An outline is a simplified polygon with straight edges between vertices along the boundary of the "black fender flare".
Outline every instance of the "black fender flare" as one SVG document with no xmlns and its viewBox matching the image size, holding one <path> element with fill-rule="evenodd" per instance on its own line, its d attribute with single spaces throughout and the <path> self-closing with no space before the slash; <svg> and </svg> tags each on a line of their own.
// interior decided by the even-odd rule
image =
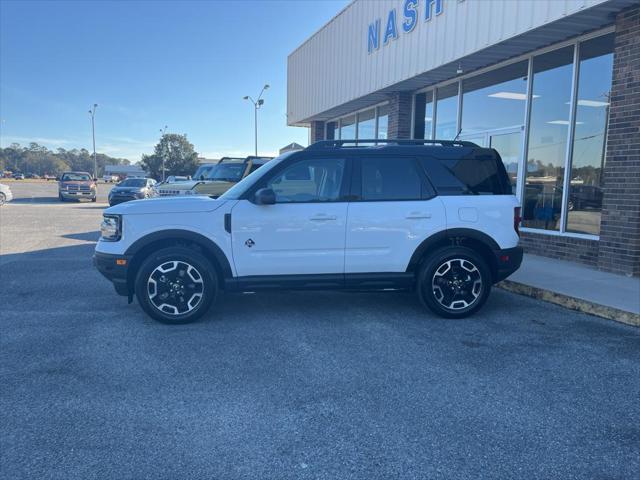
<svg viewBox="0 0 640 480">
<path fill-rule="evenodd" d="M 187 230 L 177 229 L 170 229 L 153 232 L 140 238 L 130 245 L 125 252 L 125 255 L 133 257 L 144 248 L 152 243 L 164 240 L 184 240 L 196 244 L 200 246 L 213 256 L 219 267 L 224 278 L 230 278 L 233 276 L 231 266 L 226 256 L 222 250 L 217 244 L 207 237 L 201 234 Z"/>
<path fill-rule="evenodd" d="M 456 239 L 463 238 L 471 239 L 481 243 L 492 251 L 497 251 L 501 249 L 496 241 L 488 235 L 477 230 L 464 228 L 452 228 L 443 230 L 432 235 L 423 241 L 415 250 L 411 257 L 406 271 L 413 271 L 429 248 L 434 245 L 445 242 L 450 241 L 455 243 Z"/>
</svg>

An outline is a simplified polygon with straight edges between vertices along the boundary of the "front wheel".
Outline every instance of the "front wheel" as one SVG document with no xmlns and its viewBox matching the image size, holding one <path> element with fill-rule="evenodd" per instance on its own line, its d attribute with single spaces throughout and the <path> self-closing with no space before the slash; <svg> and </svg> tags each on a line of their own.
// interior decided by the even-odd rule
<svg viewBox="0 0 640 480">
<path fill-rule="evenodd" d="M 4 193 L 0 192 L 0 206 L 4 205 L 6 201 L 6 195 Z"/>
<path fill-rule="evenodd" d="M 418 277 L 418 292 L 421 300 L 429 309 L 438 315 L 447 318 L 463 318 L 472 314 L 481 308 L 486 301 L 490 292 L 492 281 L 491 273 L 486 261 L 473 250 L 465 247 L 445 247 L 435 251 L 425 259 L 421 266 Z"/>
<path fill-rule="evenodd" d="M 191 249 L 183 247 L 169 247 L 155 252 L 144 260 L 138 271 L 135 284 L 136 296 L 144 311 L 154 319 L 164 323 L 175 324 L 183 324 L 195 321 L 205 314 L 217 296 L 218 288 L 218 279 L 215 269 L 203 255 Z"/>
<path fill-rule="evenodd" d="M 60 202 L 65 202 L 65 199 L 62 194 L 59 194 L 59 198 L 58 196 Z"/>
</svg>

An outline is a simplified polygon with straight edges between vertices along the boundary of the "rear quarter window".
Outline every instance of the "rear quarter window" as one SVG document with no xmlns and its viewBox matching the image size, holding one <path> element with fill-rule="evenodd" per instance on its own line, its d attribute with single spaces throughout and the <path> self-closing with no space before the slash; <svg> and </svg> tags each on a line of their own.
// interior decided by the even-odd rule
<svg viewBox="0 0 640 480">
<path fill-rule="evenodd" d="M 509 178 L 502 162 L 497 152 L 490 150 L 484 150 L 480 152 L 469 153 L 455 157 L 442 157 L 432 156 L 420 158 L 420 162 L 439 195 L 512 195 L 512 190 Z"/>
</svg>

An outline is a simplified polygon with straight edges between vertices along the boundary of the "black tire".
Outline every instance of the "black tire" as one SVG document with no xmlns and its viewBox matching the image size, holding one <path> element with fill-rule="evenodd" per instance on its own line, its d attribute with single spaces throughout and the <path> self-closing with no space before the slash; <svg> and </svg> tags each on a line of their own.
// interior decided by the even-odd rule
<svg viewBox="0 0 640 480">
<path fill-rule="evenodd" d="M 92 203 L 95 203 L 97 201 L 97 197 L 93 197 L 91 200 Z"/>
<path fill-rule="evenodd" d="M 483 306 L 490 293 L 492 282 L 492 275 L 487 263 L 482 256 L 470 248 L 453 246 L 440 248 L 426 257 L 422 263 L 418 275 L 418 294 L 424 305 L 437 315 L 446 318 L 463 318 L 473 314 Z"/>
<path fill-rule="evenodd" d="M 184 324 L 196 321 L 206 313 L 216 298 L 219 289 L 217 274 L 212 264 L 202 255 L 197 251 L 184 247 L 168 247 L 153 253 L 143 261 L 137 273 L 135 283 L 135 290 L 138 301 L 145 312 L 159 322 L 170 324 Z M 190 294 L 190 298 L 185 298 Z"/>
<path fill-rule="evenodd" d="M 4 205 L 6 201 L 6 195 L 4 193 L 0 192 L 0 206 Z"/>
<path fill-rule="evenodd" d="M 63 194 L 59 194 L 59 201 L 61 202 L 65 202 L 65 200 L 63 196 L 61 195 Z"/>
</svg>

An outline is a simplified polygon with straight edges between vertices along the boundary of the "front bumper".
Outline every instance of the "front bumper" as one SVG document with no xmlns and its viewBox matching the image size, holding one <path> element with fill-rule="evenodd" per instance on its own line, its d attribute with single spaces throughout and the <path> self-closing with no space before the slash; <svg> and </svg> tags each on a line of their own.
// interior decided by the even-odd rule
<svg viewBox="0 0 640 480">
<path fill-rule="evenodd" d="M 523 257 L 523 248 L 519 246 L 511 248 L 494 251 L 496 258 L 496 266 L 497 264 L 495 283 L 505 279 L 517 270 L 521 265 Z"/>
<path fill-rule="evenodd" d="M 130 296 L 133 292 L 128 280 L 128 271 L 132 256 L 125 255 L 107 254 L 99 252 L 95 252 L 93 258 L 93 263 L 97 270 L 106 278 L 112 282 L 117 293 L 124 296 Z"/>
<path fill-rule="evenodd" d="M 74 191 L 70 192 L 62 190 L 60 190 L 59 193 L 63 198 L 68 199 L 88 198 L 91 199 L 96 198 L 96 190 L 88 191 Z"/>
<path fill-rule="evenodd" d="M 114 195 L 108 197 L 108 201 L 110 206 L 112 206 L 129 201 L 137 200 L 140 199 L 144 198 L 144 196 L 140 196 L 140 197 L 133 195 Z"/>
</svg>

